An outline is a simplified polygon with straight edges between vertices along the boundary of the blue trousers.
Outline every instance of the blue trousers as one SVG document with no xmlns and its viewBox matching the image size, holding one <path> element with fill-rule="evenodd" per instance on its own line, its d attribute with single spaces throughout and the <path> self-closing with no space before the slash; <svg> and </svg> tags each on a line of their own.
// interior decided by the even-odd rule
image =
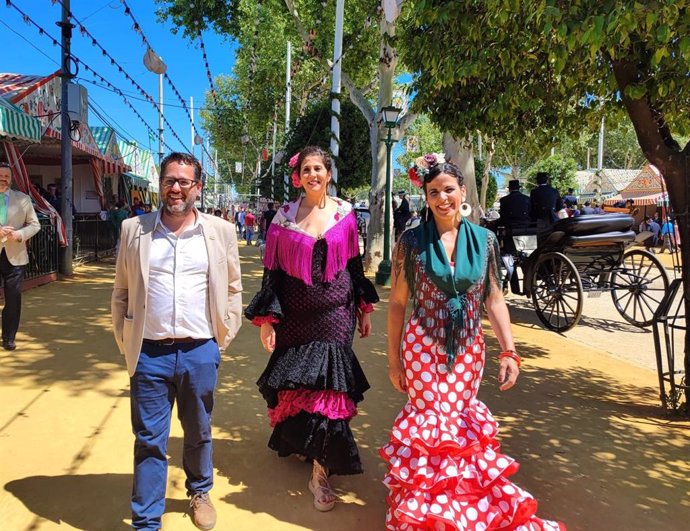
<svg viewBox="0 0 690 531">
<path fill-rule="evenodd" d="M 132 429 L 135 435 L 134 454 L 134 476 L 131 502 L 132 514 L 132 528 L 137 529 L 161 529 L 161 516 L 164 512 L 167 480 L 167 448 L 173 403 L 177 400 L 178 414 L 184 433 L 183 466 L 186 476 L 187 495 L 199 492 L 208 492 L 213 486 L 211 419 L 220 353 L 217 343 L 212 338 L 191 343 L 161 346 L 144 341 L 135 374 L 130 379 Z"/>
</svg>

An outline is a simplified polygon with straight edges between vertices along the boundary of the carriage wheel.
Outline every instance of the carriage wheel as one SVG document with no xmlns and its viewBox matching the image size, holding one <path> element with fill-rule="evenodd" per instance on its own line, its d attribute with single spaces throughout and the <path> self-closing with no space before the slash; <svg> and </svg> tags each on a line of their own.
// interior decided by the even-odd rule
<svg viewBox="0 0 690 531">
<path fill-rule="evenodd" d="M 583 290 L 579 273 L 571 261 L 563 254 L 556 252 L 550 252 L 540 255 L 533 268 L 532 299 L 538 317 L 547 328 L 557 332 L 564 332 L 574 327 L 579 321 L 582 314 L 583 296 Z"/>
<path fill-rule="evenodd" d="M 644 327 L 652 324 L 653 317 L 663 298 L 669 285 L 667 273 L 658 259 L 649 252 L 641 250 L 633 250 L 625 253 L 622 264 L 613 273 L 611 281 L 612 287 L 612 299 L 617 310 L 624 319 L 635 326 Z"/>
</svg>

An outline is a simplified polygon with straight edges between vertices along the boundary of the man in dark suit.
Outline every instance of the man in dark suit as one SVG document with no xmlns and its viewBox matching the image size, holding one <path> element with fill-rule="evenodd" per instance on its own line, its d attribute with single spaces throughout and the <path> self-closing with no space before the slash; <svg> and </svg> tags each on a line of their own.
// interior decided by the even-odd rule
<svg viewBox="0 0 690 531">
<path fill-rule="evenodd" d="M 29 261 L 26 241 L 40 231 L 40 225 L 30 199 L 26 194 L 11 189 L 12 175 L 10 165 L 5 162 L 0 162 L 0 275 L 3 279 L 5 304 L 2 313 L 2 348 L 11 351 L 16 349 L 15 337 L 19 327 L 21 311 L 21 286 L 24 275 L 25 268 Z"/>
<path fill-rule="evenodd" d="M 536 174 L 537 186 L 531 191 L 530 198 L 531 202 L 530 217 L 532 220 L 537 222 L 537 228 L 543 230 L 551 226 L 558 218 L 558 212 L 563 210 L 564 206 L 559 192 L 548 183 L 549 174 L 545 172 L 539 172 Z"/>
<path fill-rule="evenodd" d="M 502 260 L 506 268 L 507 272 L 504 282 L 504 290 L 507 289 L 508 282 L 510 282 L 511 291 L 516 294 L 521 294 L 521 290 L 517 273 L 515 269 L 513 257 L 516 251 L 512 237 L 514 228 L 524 228 L 530 225 L 529 215 L 530 213 L 530 198 L 520 192 L 520 180 L 510 180 L 508 186 L 509 194 L 500 199 L 499 215 L 500 213 L 499 226 L 504 226 L 504 238 L 502 244 Z"/>
<path fill-rule="evenodd" d="M 405 229 L 408 221 L 410 220 L 411 216 L 410 206 L 404 190 L 398 191 L 399 203 L 395 209 L 393 214 L 394 220 L 395 237 L 396 241 Z"/>
</svg>

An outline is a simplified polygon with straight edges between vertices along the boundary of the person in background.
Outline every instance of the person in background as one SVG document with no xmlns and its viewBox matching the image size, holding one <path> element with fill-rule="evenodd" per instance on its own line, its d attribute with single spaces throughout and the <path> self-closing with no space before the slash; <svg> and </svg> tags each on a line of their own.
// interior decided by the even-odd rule
<svg viewBox="0 0 690 531">
<path fill-rule="evenodd" d="M 660 229 L 659 224 L 654 221 L 652 217 L 647 216 L 639 226 L 639 232 L 649 232 L 652 234 L 644 241 L 644 245 L 647 250 L 653 253 L 655 252 L 655 248 L 658 244 Z"/>
<path fill-rule="evenodd" d="M 108 221 L 110 222 L 114 237 L 116 253 L 119 247 L 122 222 L 129 217 L 129 213 L 125 206 L 125 202 L 119 199 L 108 213 Z"/>
<path fill-rule="evenodd" d="M 223 214 L 221 209 L 216 209 L 213 211 L 213 215 L 217 217 L 222 217 Z"/>
<path fill-rule="evenodd" d="M 246 213 L 244 207 L 241 205 L 236 213 L 235 220 L 239 238 L 244 240 L 245 236 L 245 225 L 244 227 Z"/>
<path fill-rule="evenodd" d="M 260 224 L 260 232 L 259 239 L 265 242 L 267 231 L 271 224 L 276 213 L 273 202 L 267 204 L 267 209 L 262 212 Z"/>
<path fill-rule="evenodd" d="M 165 508 L 168 461 L 167 446 L 174 403 L 183 429 L 183 468 L 192 521 L 197 528 L 208 531 L 216 525 L 216 512 L 209 495 L 213 485 L 212 439 L 211 418 L 221 353 L 236 335 L 241 325 L 242 287 L 236 234 L 232 227 L 221 219 L 199 212 L 194 205 L 203 187 L 200 162 L 188 153 L 171 153 L 161 161 L 160 186 L 162 205 L 159 211 L 128 219 L 123 223 L 111 303 L 113 331 L 119 349 L 124 355 L 130 380 L 131 425 L 135 437 L 133 486 L 131 497 L 132 525 L 134 529 L 159 530 Z"/>
<path fill-rule="evenodd" d="M 26 266 L 29 262 L 27 247 L 27 240 L 39 232 L 41 227 L 29 196 L 21 192 L 11 189 L 12 177 L 11 165 L 6 162 L 0 162 L 0 276 L 3 282 L 4 292 L 4 306 L 2 312 L 2 346 L 5 350 L 12 351 L 16 349 L 16 336 L 19 327 L 21 314 L 21 286 Z"/>
<path fill-rule="evenodd" d="M 672 254 L 676 250 L 675 231 L 674 222 L 670 217 L 666 217 L 664 222 L 660 229 L 660 233 L 662 240 L 662 246 L 659 254 L 663 254 L 666 249 Z"/>
<path fill-rule="evenodd" d="M 577 206 L 578 202 L 578 199 L 574 192 L 574 188 L 568 188 L 568 192 L 567 193 L 563 198 L 563 202 L 569 204 L 571 208 L 572 207 Z"/>
<path fill-rule="evenodd" d="M 520 193 L 520 180 L 510 180 L 508 186 L 509 194 L 501 198 L 499 212 L 500 216 L 498 224 L 504 227 L 504 237 L 501 243 L 502 252 L 501 258 L 506 268 L 506 276 L 503 282 L 503 290 L 505 294 L 509 283 L 512 293 L 519 295 L 522 294 L 516 269 L 514 265 L 514 258 L 516 250 L 513 238 L 513 230 L 530 227 L 529 214 L 531 205 L 529 196 Z"/>
<path fill-rule="evenodd" d="M 595 211 L 590 201 L 586 201 L 583 206 L 582 213 L 584 215 L 591 215 L 595 213 Z"/>
<path fill-rule="evenodd" d="M 245 214 L 244 221 L 245 233 L 245 237 L 247 245 L 252 245 L 253 236 L 255 231 L 256 217 L 250 209 L 247 209 Z"/>
<path fill-rule="evenodd" d="M 564 208 L 563 202 L 558 191 L 549 184 L 549 174 L 545 172 L 537 172 L 536 176 L 537 186 L 530 192 L 530 203 L 531 201 L 530 215 L 531 219 L 536 222 L 538 230 L 543 230 L 549 228 L 553 223 L 559 219 L 560 213 Z"/>
<path fill-rule="evenodd" d="M 131 213 L 132 217 L 134 217 L 142 215 L 146 213 L 144 207 L 144 206 L 141 201 L 138 197 L 135 197 L 132 201 L 132 206 Z"/>
<path fill-rule="evenodd" d="M 410 206 L 404 190 L 398 191 L 398 204 L 393 213 L 394 221 L 395 237 L 396 241 L 405 229 L 408 221 L 410 220 L 411 216 Z"/>
</svg>

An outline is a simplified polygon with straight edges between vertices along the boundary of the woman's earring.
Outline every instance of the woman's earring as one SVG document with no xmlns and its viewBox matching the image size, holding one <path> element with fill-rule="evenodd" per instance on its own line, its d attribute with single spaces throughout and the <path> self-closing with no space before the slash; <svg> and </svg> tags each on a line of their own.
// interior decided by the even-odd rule
<svg viewBox="0 0 690 531">
<path fill-rule="evenodd" d="M 470 204 L 466 202 L 463 202 L 460 207 L 460 213 L 462 217 L 466 217 L 470 216 L 472 212 L 472 208 Z"/>
</svg>

